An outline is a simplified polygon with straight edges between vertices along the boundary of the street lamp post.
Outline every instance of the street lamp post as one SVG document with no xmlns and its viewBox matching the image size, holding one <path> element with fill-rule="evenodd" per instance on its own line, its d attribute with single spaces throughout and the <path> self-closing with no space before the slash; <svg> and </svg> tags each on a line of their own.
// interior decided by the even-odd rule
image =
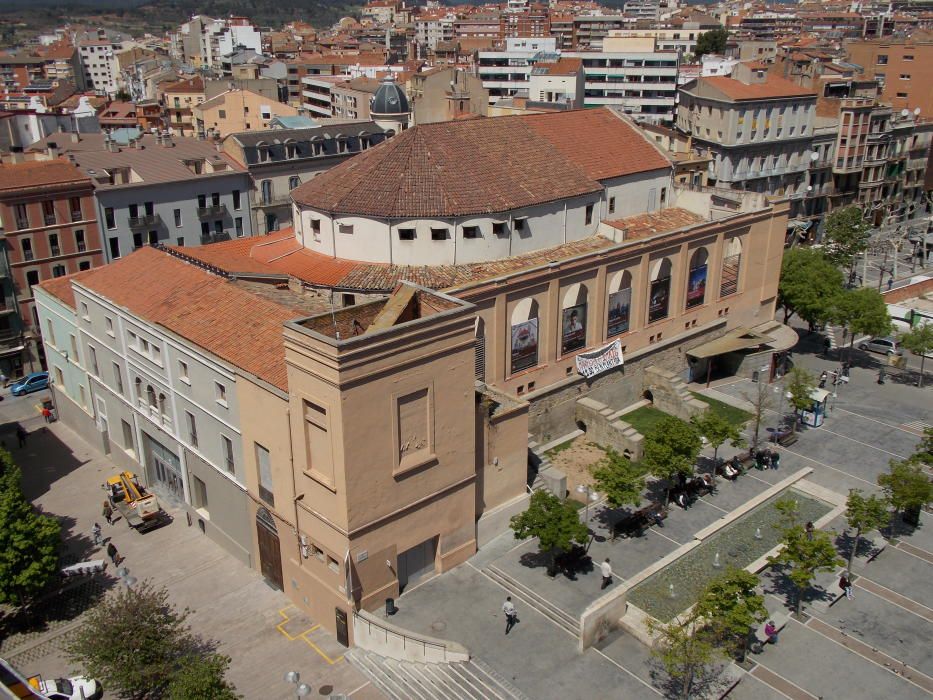
<svg viewBox="0 0 933 700">
<path fill-rule="evenodd" d="M 300 673 L 296 671 L 288 671 L 284 677 L 285 681 L 296 686 L 295 690 L 296 698 L 302 698 L 306 697 L 310 694 L 312 689 L 308 684 L 300 682 Z"/>
<path fill-rule="evenodd" d="M 585 494 L 585 524 L 589 527 L 589 507 L 590 501 L 596 501 L 598 498 L 598 493 L 592 490 L 590 485 L 586 484 L 578 484 L 576 488 L 577 493 Z"/>
</svg>

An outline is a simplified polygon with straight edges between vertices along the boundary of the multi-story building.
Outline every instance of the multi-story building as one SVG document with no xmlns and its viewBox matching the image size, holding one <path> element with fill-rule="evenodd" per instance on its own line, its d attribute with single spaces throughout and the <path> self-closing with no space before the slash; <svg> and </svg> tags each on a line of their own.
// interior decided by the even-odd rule
<svg viewBox="0 0 933 700">
<path fill-rule="evenodd" d="M 200 75 L 192 78 L 176 81 L 162 87 L 160 99 L 166 118 L 167 126 L 173 134 L 181 136 L 194 136 L 197 132 L 193 112 L 193 108 L 206 100 L 204 82 Z"/>
<path fill-rule="evenodd" d="M 898 112 L 903 109 L 910 111 L 919 110 L 919 115 L 928 118 L 933 118 L 933 67 L 933 39 L 884 39 L 848 41 L 844 47 L 850 61 L 862 67 L 866 77 L 877 80 L 882 86 L 881 99 Z"/>
<path fill-rule="evenodd" d="M 200 527 L 258 570 L 346 645 L 362 640 L 374 610 L 427 577 L 462 563 L 527 505 L 527 436 L 561 435 L 575 428 L 577 400 L 588 397 L 625 407 L 645 395 L 674 396 L 676 376 L 714 376 L 726 366 L 755 371 L 781 348 L 773 317 L 787 208 L 754 193 L 686 191 L 671 186 L 671 163 L 626 120 L 600 108 L 508 119 L 477 119 L 416 126 L 298 187 L 293 194 L 295 227 L 248 245 L 237 242 L 180 250 L 145 248 L 121 261 L 72 279 L 69 288 L 46 287 L 59 314 L 71 317 L 91 392 L 89 416 L 53 384 L 62 420 L 89 436 L 108 435 L 115 460 L 140 472 L 156 492 L 177 499 Z M 734 351 L 711 371 L 724 347 Z M 177 303 L 187 299 L 189 313 L 177 314 Z"/>
<path fill-rule="evenodd" d="M 769 74 L 764 64 L 738 64 L 730 77 L 702 77 L 681 87 L 676 127 L 684 133 L 692 135 L 696 144 L 714 155 L 710 181 L 723 187 L 775 194 L 796 194 L 804 192 L 807 185 L 805 174 L 809 167 L 816 103 L 816 94 L 785 79 Z"/>
<path fill-rule="evenodd" d="M 421 51 L 433 51 L 439 42 L 448 42 L 454 38 L 454 23 L 456 19 L 456 14 L 444 9 L 429 9 L 421 12 L 414 18 L 415 34 L 415 40 Z"/>
<path fill-rule="evenodd" d="M 199 104 L 193 105 L 191 109 L 196 133 L 222 139 L 232 132 L 268 129 L 273 118 L 295 116 L 299 115 L 299 110 L 266 97 L 250 90 L 235 88 L 226 91 Z"/>
<path fill-rule="evenodd" d="M 109 35 L 106 30 L 98 30 L 95 34 L 87 35 L 75 40 L 82 69 L 83 82 L 79 83 L 78 87 L 87 91 L 92 91 L 98 94 L 113 97 L 119 90 L 120 67 L 116 55 L 123 50 L 125 43 L 123 37 L 118 35 Z"/>
<path fill-rule="evenodd" d="M 675 51 L 682 55 L 695 53 L 697 39 L 704 30 L 696 29 L 679 28 L 639 29 L 614 30 L 609 32 L 608 37 L 613 38 L 632 38 L 647 37 L 655 40 L 658 50 L 665 51 Z M 604 49 L 607 48 L 604 43 Z"/>
<path fill-rule="evenodd" d="M 574 58 L 582 60 L 584 75 L 584 105 L 589 107 L 600 106 L 613 106 L 646 121 L 671 123 L 673 119 L 676 98 L 679 58 L 677 52 L 658 51 L 655 39 L 642 37 L 607 37 L 604 42 L 607 48 L 602 51 L 557 51 L 555 39 L 507 39 L 505 51 L 484 51 L 478 53 L 478 73 L 488 91 L 491 104 L 501 98 L 527 94 L 533 67 L 542 63 L 553 62 L 560 58 Z"/>
<path fill-rule="evenodd" d="M 479 78 L 466 70 L 449 67 L 440 67 L 412 74 L 407 83 L 407 93 L 411 109 L 411 124 L 423 124 L 451 120 L 466 114 L 487 115 L 488 96 Z"/>
<path fill-rule="evenodd" d="M 107 134 L 89 134 L 76 141 L 63 142 L 52 137 L 40 141 L 31 148 L 37 157 L 65 155 L 89 178 L 93 187 L 106 261 L 115 260 L 145 245 L 166 244 L 193 246 L 221 240 L 253 236 L 253 227 L 249 209 L 251 185 L 249 175 L 242 166 L 206 141 L 188 137 L 172 137 L 159 134 L 144 134 L 121 146 Z"/>
<path fill-rule="evenodd" d="M 605 15 L 584 13 L 575 15 L 573 19 L 573 48 L 577 50 L 592 50 L 597 51 L 603 48 L 603 41 L 611 32 L 629 28 L 635 28 L 638 20 L 634 17 L 619 15 Z"/>
<path fill-rule="evenodd" d="M 0 165 L 0 220 L 3 230 L 4 254 L 12 279 L 17 305 L 7 305 L 9 295 L 3 294 L 4 307 L 0 312 L 0 366 L 7 376 L 17 376 L 27 364 L 34 367 L 41 359 L 41 344 L 36 342 L 40 332 L 34 305 L 33 288 L 42 281 L 98 266 L 104 260 L 91 178 L 66 160 L 56 160 Z M 23 340 L 17 353 L 11 353 L 7 340 L 21 336 Z"/>
<path fill-rule="evenodd" d="M 369 106 L 372 98 L 379 86 L 379 81 L 366 77 L 359 77 L 347 81 L 333 84 L 331 88 L 331 115 L 336 118 L 358 120 L 369 120 Z"/>
<path fill-rule="evenodd" d="M 385 130 L 370 121 L 359 121 L 354 123 L 297 129 L 280 129 L 234 133 L 224 139 L 224 150 L 237 162 L 245 166 L 252 180 L 253 203 L 251 208 L 254 219 L 253 230 L 259 234 L 266 234 L 291 226 L 292 212 L 290 194 L 296 187 L 352 156 L 368 149 L 388 138 Z"/>
</svg>

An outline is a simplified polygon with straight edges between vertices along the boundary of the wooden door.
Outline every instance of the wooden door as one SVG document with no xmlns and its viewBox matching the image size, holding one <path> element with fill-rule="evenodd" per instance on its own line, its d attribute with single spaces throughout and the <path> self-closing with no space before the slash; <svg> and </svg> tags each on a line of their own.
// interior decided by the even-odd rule
<svg viewBox="0 0 933 700">
<path fill-rule="evenodd" d="M 347 612 L 339 608 L 335 608 L 336 620 L 336 631 L 338 642 L 345 647 L 349 647 L 348 622 L 348 617 Z"/>
<path fill-rule="evenodd" d="M 274 529 L 274 522 L 273 520 L 271 529 L 267 520 L 263 515 L 262 511 L 265 511 L 266 517 L 271 521 L 271 515 L 263 508 L 257 515 L 257 531 L 261 573 L 268 582 L 280 590 L 284 590 L 279 537 Z"/>
</svg>

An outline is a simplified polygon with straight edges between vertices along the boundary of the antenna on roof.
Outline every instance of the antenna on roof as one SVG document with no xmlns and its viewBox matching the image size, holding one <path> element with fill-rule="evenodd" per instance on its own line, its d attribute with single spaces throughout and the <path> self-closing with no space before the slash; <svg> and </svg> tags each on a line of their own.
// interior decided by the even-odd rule
<svg viewBox="0 0 933 700">
<path fill-rule="evenodd" d="M 331 288 L 329 298 L 331 311 L 332 321 L 334 328 L 335 339 L 339 341 L 340 339 L 340 334 L 337 326 L 334 305 L 334 290 Z"/>
</svg>

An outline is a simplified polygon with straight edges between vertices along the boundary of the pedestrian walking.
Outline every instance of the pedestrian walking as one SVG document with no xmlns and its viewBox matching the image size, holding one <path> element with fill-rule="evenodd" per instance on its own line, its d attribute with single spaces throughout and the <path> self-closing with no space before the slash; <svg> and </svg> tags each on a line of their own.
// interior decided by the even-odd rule
<svg viewBox="0 0 933 700">
<path fill-rule="evenodd" d="M 94 544 L 99 547 L 103 542 L 102 535 L 102 531 L 100 526 L 96 521 L 92 528 L 92 533 L 94 540 Z"/>
<path fill-rule="evenodd" d="M 824 338 L 823 345 L 823 354 L 827 356 L 829 355 L 831 347 L 831 342 L 828 337 Z"/>
<path fill-rule="evenodd" d="M 25 447 L 27 440 L 28 433 L 22 426 L 18 426 L 16 431 L 16 435 L 18 440 L 18 444 L 20 448 Z"/>
<path fill-rule="evenodd" d="M 52 414 L 51 410 L 47 407 L 42 407 L 41 413 L 46 423 L 52 423 Z"/>
<path fill-rule="evenodd" d="M 769 620 L 766 624 L 764 629 L 765 633 L 768 638 L 768 643 L 772 644 L 776 644 L 778 641 L 778 632 L 773 620 Z"/>
<path fill-rule="evenodd" d="M 839 583 L 839 587 L 850 601 L 853 597 L 852 590 L 852 586 L 850 581 L 845 573 L 843 573 L 840 578 Z"/>
<path fill-rule="evenodd" d="M 111 541 L 107 546 L 107 554 L 110 559 L 115 566 L 120 562 L 118 561 L 119 557 L 118 551 L 115 545 Z"/>
<path fill-rule="evenodd" d="M 771 469 L 776 470 L 779 468 L 780 462 L 780 454 L 776 451 L 770 452 L 770 463 Z"/>
<path fill-rule="evenodd" d="M 814 525 L 812 521 L 808 521 L 805 526 L 806 536 L 807 540 L 812 541 L 814 536 Z"/>
<path fill-rule="evenodd" d="M 517 613 L 514 605 L 511 596 L 508 596 L 502 606 L 502 611 L 504 612 L 506 619 L 506 625 L 505 634 L 508 634 L 517 622 Z"/>
<path fill-rule="evenodd" d="M 106 521 L 108 525 L 113 525 L 113 509 L 109 501 L 105 500 L 103 503 L 102 514 Z"/>
<path fill-rule="evenodd" d="M 600 566 L 602 576 L 602 580 L 601 591 L 613 583 L 612 570 L 608 556 Z"/>
<path fill-rule="evenodd" d="M 887 290 L 889 291 L 892 289 L 894 281 L 893 275 L 891 275 L 888 280 L 887 285 Z"/>
</svg>

